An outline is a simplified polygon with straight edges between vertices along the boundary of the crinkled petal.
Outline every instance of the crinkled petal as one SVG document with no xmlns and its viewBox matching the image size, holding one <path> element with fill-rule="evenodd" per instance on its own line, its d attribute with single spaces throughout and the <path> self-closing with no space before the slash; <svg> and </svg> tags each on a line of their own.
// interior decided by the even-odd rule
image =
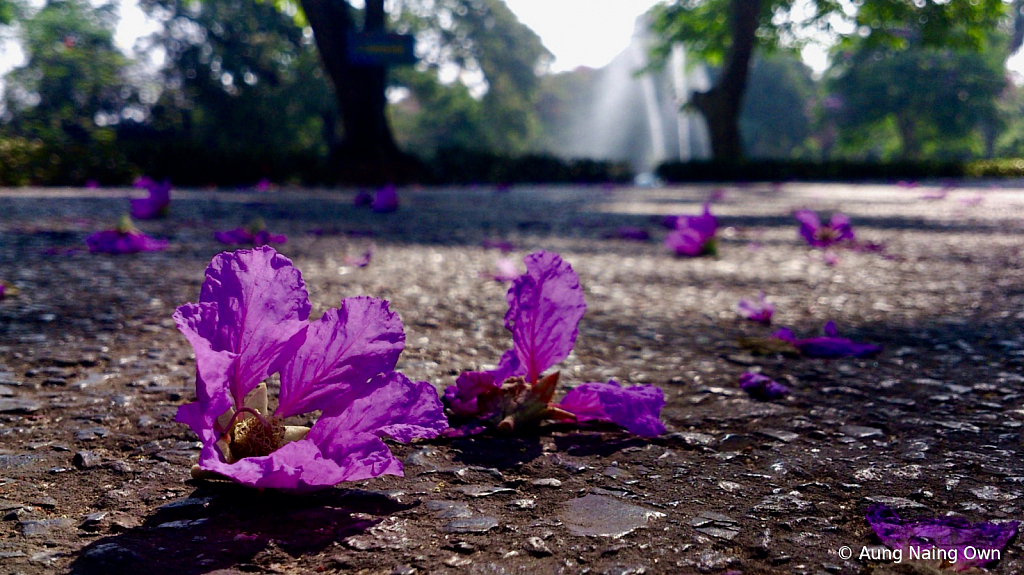
<svg viewBox="0 0 1024 575">
<path fill-rule="evenodd" d="M 338 396 L 348 391 L 349 387 L 362 385 L 375 375 L 393 370 L 404 347 L 404 330 L 399 315 L 390 311 L 386 301 L 364 296 L 343 299 L 339 308 L 329 310 L 317 321 L 310 324 L 304 342 L 281 370 L 281 388 L 276 416 L 283 417 L 324 409 Z"/>
<path fill-rule="evenodd" d="M 351 432 L 370 433 L 380 436 L 389 436 L 400 442 L 407 442 L 416 439 L 435 437 L 448 426 L 436 389 L 427 382 L 413 382 L 401 373 L 390 372 L 376 376 L 364 385 L 352 386 L 349 391 L 326 407 L 318 424 L 327 419 L 326 425 Z"/>
<path fill-rule="evenodd" d="M 830 227 L 833 229 L 835 236 L 834 242 L 837 242 L 847 240 L 855 240 L 855 236 L 851 225 L 849 217 L 841 213 L 834 213 L 830 221 Z"/>
<path fill-rule="evenodd" d="M 760 323 L 764 325 L 770 325 L 774 311 L 774 305 L 766 300 L 764 292 L 760 292 L 759 301 L 755 301 L 744 298 L 739 301 L 737 307 L 737 312 L 746 319 Z"/>
<path fill-rule="evenodd" d="M 241 405 L 246 394 L 267 377 L 302 344 L 310 308 L 308 297 L 301 275 L 290 260 L 269 247 L 264 246 L 250 250 L 224 252 L 214 257 L 206 272 L 206 279 L 201 289 L 200 302 L 214 303 L 217 307 L 217 326 L 211 341 L 213 350 L 234 352 L 239 356 L 231 380 L 231 392 L 236 405 Z"/>
<path fill-rule="evenodd" d="M 541 251 L 525 256 L 527 272 L 515 280 L 505 296 L 510 306 L 505 318 L 506 328 L 512 332 L 515 354 L 523 366 L 527 380 L 532 383 L 536 382 L 543 371 L 565 359 L 571 351 L 578 333 L 578 325 L 586 309 L 583 292 L 576 274 L 568 263 L 564 262 L 558 254 Z"/>
<path fill-rule="evenodd" d="M 954 571 L 963 571 L 977 567 L 986 567 L 996 562 L 997 557 L 1016 534 L 1019 523 L 1015 521 L 1003 523 L 972 523 L 963 517 L 949 516 L 911 521 L 903 520 L 892 509 L 877 503 L 868 509 L 866 520 L 884 545 L 893 549 L 907 550 L 912 547 L 922 550 L 930 549 L 955 550 L 957 560 L 951 563 Z M 990 551 L 987 553 L 964 553 L 970 546 L 975 551 Z M 992 549 L 1000 553 L 991 553 Z"/>
<path fill-rule="evenodd" d="M 180 407 L 176 421 L 187 424 L 205 441 L 215 441 L 215 436 L 207 437 L 213 430 L 213 421 L 232 406 L 232 400 L 228 379 L 233 370 L 237 355 L 229 351 L 214 351 L 211 344 L 217 327 L 217 314 L 216 305 L 211 303 L 188 303 L 179 307 L 173 317 L 178 328 L 192 346 L 196 359 L 196 390 L 198 402 Z"/>
<path fill-rule="evenodd" d="M 90 235 L 85 240 L 90 252 L 95 253 L 124 254 L 143 252 L 161 251 L 167 248 L 169 241 L 152 238 L 138 231 L 124 233 L 117 230 L 104 230 Z"/>
<path fill-rule="evenodd" d="M 752 398 L 764 401 L 768 401 L 780 399 L 789 394 L 789 388 L 782 384 L 764 375 L 752 372 L 744 372 L 739 379 L 740 387 L 749 394 Z"/>
<path fill-rule="evenodd" d="M 658 436 L 666 431 L 659 418 L 661 410 L 665 404 L 662 390 L 654 386 L 645 385 L 622 388 L 614 380 L 607 383 L 585 383 L 570 391 L 557 406 L 577 416 L 577 421 L 599 420 L 612 422 L 639 436 L 648 437 Z"/>
<path fill-rule="evenodd" d="M 821 243 L 815 236 L 817 231 L 821 226 L 820 219 L 814 211 L 804 209 L 797 211 L 793 214 L 800 224 L 799 233 L 810 245 L 817 246 Z"/>
<path fill-rule="evenodd" d="M 230 245 L 239 244 L 252 244 L 255 238 L 255 236 L 244 228 L 239 227 L 231 230 L 221 231 L 214 232 L 215 239 L 221 243 Z"/>
<path fill-rule="evenodd" d="M 676 254 L 681 256 L 696 257 L 701 255 L 704 250 L 704 240 L 697 231 L 690 228 L 679 229 L 669 233 L 664 240 L 664 245 L 669 249 L 673 250 Z"/>
<path fill-rule="evenodd" d="M 794 333 L 791 329 L 787 328 L 781 328 L 773 333 L 772 337 L 791 343 L 795 343 L 797 340 Z"/>
<path fill-rule="evenodd" d="M 266 456 L 244 458 L 230 464 L 224 462 L 217 446 L 210 443 L 204 445 L 198 465 L 203 469 L 219 473 L 242 484 L 258 488 L 268 488 L 299 491 L 310 491 L 325 488 L 344 481 L 353 481 L 366 479 L 387 473 L 401 475 L 401 465 L 379 438 L 371 434 L 350 433 L 335 430 L 329 435 L 315 435 L 312 429 L 306 439 L 288 443 Z"/>
<path fill-rule="evenodd" d="M 444 399 L 449 408 L 457 415 L 470 416 L 481 416 L 478 400 L 480 395 L 499 390 L 501 385 L 494 376 L 493 372 L 462 372 L 456 380 L 456 385 L 445 388 Z"/>
</svg>

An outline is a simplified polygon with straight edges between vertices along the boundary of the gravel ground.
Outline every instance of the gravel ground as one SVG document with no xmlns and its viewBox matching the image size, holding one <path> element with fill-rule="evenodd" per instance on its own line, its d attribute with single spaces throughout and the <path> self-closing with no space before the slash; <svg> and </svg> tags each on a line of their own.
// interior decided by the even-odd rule
<svg viewBox="0 0 1024 575">
<path fill-rule="evenodd" d="M 955 190 L 939 201 L 919 199 L 929 188 L 794 184 L 729 188 L 713 206 L 721 225 L 718 258 L 676 259 L 665 250 L 652 216 L 698 213 L 711 188 L 622 189 L 528 187 L 400 190 L 402 209 L 386 216 L 353 207 L 354 190 L 176 191 L 170 219 L 138 224 L 147 233 L 172 240 L 167 252 L 121 256 L 92 255 L 77 249 L 90 231 L 111 226 L 126 208 L 126 190 L 0 190 L 0 278 L 21 290 L 0 306 L 0 573 L 608 573 L 926 573 L 926 568 L 858 559 L 861 549 L 879 544 L 863 519 L 868 504 L 885 502 L 914 519 L 956 513 L 975 521 L 1022 519 L 1024 468 L 1020 453 L 1024 372 L 1024 275 L 1021 270 L 1024 189 L 974 187 Z M 365 294 L 388 299 L 404 321 L 408 340 L 398 369 L 443 388 L 461 371 L 492 365 L 511 342 L 502 325 L 505 285 L 486 278 L 501 254 L 480 244 L 485 240 L 510 240 L 515 260 L 539 248 L 558 252 L 578 271 L 588 305 L 574 353 L 560 366 L 566 386 L 609 379 L 654 384 L 665 390 L 667 435 L 647 441 L 610 428 L 545 428 L 526 436 L 444 440 L 392 448 L 405 461 L 406 477 L 384 477 L 301 497 L 190 482 L 188 471 L 198 452 L 194 434 L 172 420 L 177 406 L 193 398 L 194 359 L 170 318 L 175 306 L 197 299 L 205 265 L 220 249 L 211 232 L 241 225 L 257 215 L 290 241 L 280 248 L 304 274 L 316 315 L 345 297 Z M 738 345 L 738 338 L 768 335 L 769 329 L 736 318 L 735 304 L 761 290 L 777 305 L 776 322 L 808 337 L 833 319 L 843 336 L 886 346 L 877 359 L 832 361 L 753 356 Z M 861 239 L 886 244 L 885 254 L 841 250 L 836 264 L 798 240 L 791 211 L 801 207 L 848 213 Z M 738 389 L 738 374 L 757 369 L 794 388 L 786 401 L 754 402 Z M 1024 573 L 1024 544 L 1014 540 L 992 572 Z M 603 239 L 622 225 L 646 227 L 654 237 L 648 242 Z M 363 269 L 344 265 L 373 245 L 373 261 Z"/>
</svg>

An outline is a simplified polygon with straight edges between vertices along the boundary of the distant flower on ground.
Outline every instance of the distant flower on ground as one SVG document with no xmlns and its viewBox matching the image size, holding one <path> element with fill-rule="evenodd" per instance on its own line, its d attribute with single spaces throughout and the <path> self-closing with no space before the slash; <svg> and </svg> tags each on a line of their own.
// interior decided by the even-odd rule
<svg viewBox="0 0 1024 575">
<path fill-rule="evenodd" d="M 941 200 L 946 198 L 949 191 L 953 190 L 956 186 L 950 183 L 946 183 L 940 188 L 936 190 L 930 190 L 919 196 L 919 199 L 924 200 Z"/>
<path fill-rule="evenodd" d="M 372 246 L 359 256 L 346 256 L 343 261 L 346 266 L 355 267 L 366 267 L 370 262 L 372 258 L 374 250 Z"/>
<path fill-rule="evenodd" d="M 456 383 L 445 390 L 444 398 L 452 413 L 494 426 L 503 431 L 512 431 L 550 419 L 568 421 L 609 421 L 631 430 L 638 429 L 645 434 L 657 435 L 665 429 L 657 421 L 663 401 L 661 389 L 650 386 L 622 388 L 613 383 L 590 383 L 579 387 L 576 393 L 571 392 L 559 405 L 551 403 L 561 372 L 543 373 L 569 356 L 578 333 L 578 325 L 586 306 L 577 275 L 557 254 L 540 251 L 525 257 L 527 272 L 515 279 L 506 296 L 510 308 L 505 316 L 505 326 L 512 333 L 513 348 L 505 353 L 494 371 L 462 372 Z"/>
<path fill-rule="evenodd" d="M 387 213 L 396 211 L 399 206 L 399 202 L 395 186 L 390 183 L 377 191 L 371 208 L 374 212 L 381 213 Z"/>
<path fill-rule="evenodd" d="M 749 394 L 752 398 L 764 401 L 768 401 L 780 399 L 789 394 L 789 388 L 782 384 L 768 377 L 758 373 L 748 372 L 744 372 L 739 379 L 740 387 Z"/>
<path fill-rule="evenodd" d="M 709 203 L 713 203 L 720 202 L 726 199 L 726 190 L 722 188 L 714 188 L 709 194 L 707 201 Z"/>
<path fill-rule="evenodd" d="M 833 214 L 829 224 L 824 226 L 815 212 L 805 209 L 795 212 L 794 216 L 800 223 L 799 233 L 811 246 L 825 248 L 846 240 L 853 241 L 855 237 L 848 217 L 840 213 Z"/>
<path fill-rule="evenodd" d="M 132 217 L 145 220 L 167 217 L 169 211 L 171 186 L 169 181 L 158 183 L 147 177 L 143 176 L 134 183 L 134 187 L 146 189 L 149 193 L 149 197 L 130 200 Z"/>
<path fill-rule="evenodd" d="M 154 239 L 135 228 L 128 216 L 124 216 L 115 229 L 97 232 L 89 236 L 85 240 L 90 252 L 95 253 L 126 254 L 131 253 L 161 251 L 166 249 L 168 245 L 168 240 Z"/>
<path fill-rule="evenodd" d="M 959 200 L 960 204 L 966 207 L 974 207 L 979 205 L 983 203 L 985 197 L 978 193 L 971 196 L 963 197 Z"/>
<path fill-rule="evenodd" d="M 747 319 L 767 326 L 771 324 L 772 318 L 774 311 L 774 305 L 766 300 L 765 292 L 759 292 L 759 299 L 756 301 L 744 298 L 740 300 L 737 306 L 737 313 L 741 316 Z"/>
<path fill-rule="evenodd" d="M 263 192 L 269 191 L 271 189 L 272 185 L 271 181 L 267 178 L 261 178 L 257 183 L 255 187 L 258 191 Z"/>
<path fill-rule="evenodd" d="M 518 278 L 521 274 L 514 261 L 508 258 L 500 258 L 495 264 L 495 270 L 489 276 L 492 280 L 499 282 L 511 282 Z"/>
<path fill-rule="evenodd" d="M 919 182 L 911 180 L 912 181 L 903 180 L 899 180 L 896 185 L 901 188 L 908 189 L 913 189 L 919 187 Z"/>
<path fill-rule="evenodd" d="M 608 235 L 609 238 L 636 241 L 646 241 L 650 239 L 650 234 L 642 228 L 631 226 L 621 226 L 613 233 Z"/>
<path fill-rule="evenodd" d="M 100 187 L 99 182 L 96 180 L 90 179 L 85 182 L 85 187 L 89 189 L 96 189 Z"/>
<path fill-rule="evenodd" d="M 717 220 L 710 212 L 710 204 L 704 204 L 703 214 L 699 216 L 677 216 L 675 222 L 675 230 L 669 233 L 664 242 L 665 246 L 674 251 L 677 255 L 693 257 L 705 255 L 715 255 L 717 251 L 715 235 L 717 230 Z"/>
<path fill-rule="evenodd" d="M 1013 521 L 1002 523 L 972 523 L 963 517 L 953 516 L 914 520 L 902 520 L 894 510 L 884 505 L 874 504 L 867 510 L 866 521 L 884 545 L 890 549 L 902 551 L 902 560 L 918 557 L 931 566 L 958 572 L 987 567 L 997 562 L 1008 543 L 1016 535 L 1019 522 Z"/>
<path fill-rule="evenodd" d="M 256 218 L 247 226 L 224 231 L 218 231 L 214 233 L 215 239 L 220 243 L 229 245 L 246 244 L 255 246 L 273 244 L 283 244 L 287 242 L 287 237 L 284 235 L 275 235 L 267 231 L 265 222 L 260 218 Z"/>
<path fill-rule="evenodd" d="M 360 207 L 364 206 L 368 207 L 372 205 L 374 201 L 373 195 L 366 191 L 359 191 L 355 196 L 353 202 L 355 206 Z"/>
<path fill-rule="evenodd" d="M 503 253 L 509 253 L 515 249 L 515 245 L 511 242 L 505 240 L 495 239 L 485 239 L 481 242 L 481 246 L 486 249 L 497 249 Z"/>
<path fill-rule="evenodd" d="M 828 359 L 847 357 L 863 358 L 875 356 L 882 351 L 882 347 L 877 345 L 862 343 L 838 337 L 835 322 L 829 321 L 824 326 L 825 336 L 803 339 L 797 339 L 791 330 L 784 327 L 773 334 L 774 338 L 790 343 L 805 357 Z"/>
<path fill-rule="evenodd" d="M 432 384 L 412 381 L 393 370 L 404 347 L 404 326 L 385 301 L 368 297 L 347 298 L 316 321 L 308 321 L 311 306 L 302 276 L 289 260 L 267 246 L 218 254 L 207 269 L 198 302 L 179 306 L 173 319 L 195 351 L 197 401 L 180 407 L 175 420 L 189 425 L 204 444 L 192 476 L 228 478 L 251 487 L 309 491 L 386 474 L 402 475 L 402 466 L 381 439 L 385 435 L 402 442 L 435 436 L 448 425 Z M 276 409 L 270 414 L 265 380 L 274 373 L 280 373 L 280 390 Z M 311 428 L 283 424 L 286 418 L 321 411 Z"/>
</svg>

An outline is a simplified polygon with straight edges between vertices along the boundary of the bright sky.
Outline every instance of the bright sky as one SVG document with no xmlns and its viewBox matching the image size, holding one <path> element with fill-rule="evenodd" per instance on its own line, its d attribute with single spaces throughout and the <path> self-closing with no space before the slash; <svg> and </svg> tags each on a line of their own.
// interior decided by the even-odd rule
<svg viewBox="0 0 1024 575">
<path fill-rule="evenodd" d="M 607 64 L 629 45 L 636 19 L 660 0 L 505 0 L 510 9 L 516 14 L 520 21 L 535 31 L 555 57 L 552 70 L 557 72 L 571 70 L 581 65 L 598 68 Z"/>
</svg>

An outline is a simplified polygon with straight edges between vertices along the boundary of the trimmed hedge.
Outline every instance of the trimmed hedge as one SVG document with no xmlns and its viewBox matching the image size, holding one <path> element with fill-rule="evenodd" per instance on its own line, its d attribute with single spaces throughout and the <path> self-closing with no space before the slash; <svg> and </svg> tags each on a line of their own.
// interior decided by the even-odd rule
<svg viewBox="0 0 1024 575">
<path fill-rule="evenodd" d="M 914 179 L 927 178 L 958 178 L 968 175 L 965 164 L 957 162 L 922 161 L 918 162 L 890 162 L 884 163 L 872 162 L 834 161 L 816 162 L 796 160 L 778 160 L 720 161 L 673 162 L 662 164 L 657 169 L 657 175 L 665 181 L 674 182 L 776 181 L 797 180 L 820 180 L 829 181 Z"/>
</svg>

